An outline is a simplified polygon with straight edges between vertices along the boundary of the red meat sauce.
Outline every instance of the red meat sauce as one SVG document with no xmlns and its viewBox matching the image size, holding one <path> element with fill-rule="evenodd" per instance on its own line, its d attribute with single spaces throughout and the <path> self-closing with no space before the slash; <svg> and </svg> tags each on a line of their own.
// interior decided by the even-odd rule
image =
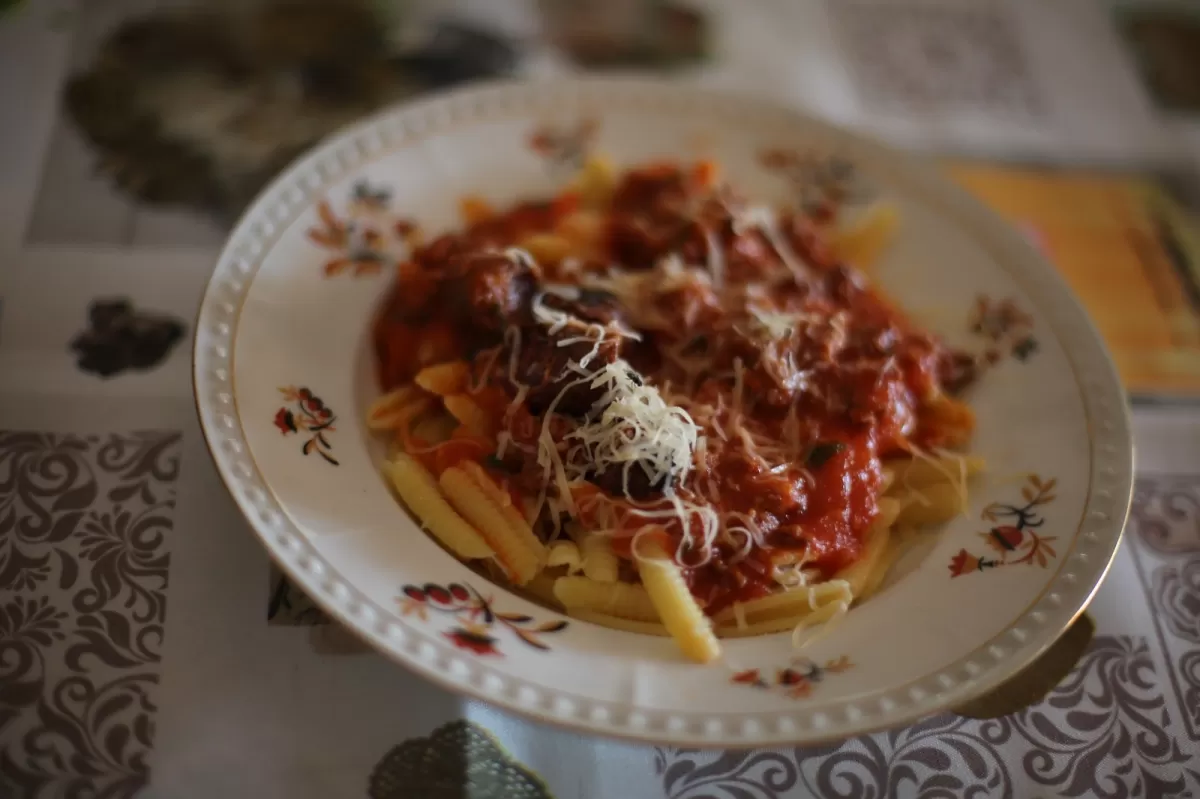
<svg viewBox="0 0 1200 799">
<path fill-rule="evenodd" d="M 707 284 L 691 284 L 657 299 L 656 312 L 669 316 L 669 330 L 642 330 L 643 341 L 620 352 L 651 385 L 684 386 L 688 381 L 662 354 L 663 348 L 692 338 L 711 363 L 690 389 L 696 403 L 721 403 L 724 438 L 710 425 L 701 424 L 708 443 L 705 459 L 674 492 L 682 499 L 712 505 L 726 522 L 733 513 L 751 518 L 762 533 L 763 546 L 749 549 L 719 538 L 712 557 L 699 564 L 699 553 L 679 546 L 688 586 L 710 615 L 733 603 L 765 595 L 776 589 L 773 566 L 779 556 L 805 554 L 804 566 L 828 578 L 860 557 L 864 533 L 876 516 L 882 456 L 944 443 L 951 433 L 923 408 L 927 398 L 943 390 L 960 388 L 973 378 L 972 362 L 917 329 L 852 270 L 836 263 L 823 247 L 819 224 L 797 214 L 781 214 L 778 227 L 795 254 L 813 271 L 802 279 L 792 274 L 761 230 L 738 231 L 732 217 L 737 198 L 717 197 L 695 179 L 700 170 L 654 164 L 625 174 L 617 187 L 606 221 L 608 259 L 628 270 L 648 269 L 669 253 L 681 253 L 688 262 L 703 264 L 712 241 L 721 246 L 729 287 L 720 296 Z M 577 205 L 568 193 L 549 202 L 524 203 L 419 247 L 405 265 L 374 326 L 381 381 L 385 389 L 407 382 L 422 366 L 454 358 L 472 360 L 498 416 L 517 391 L 508 383 L 504 331 L 515 324 L 527 337 L 542 335 L 529 318 L 528 302 L 542 274 L 499 252 L 533 233 L 549 231 Z M 543 479 L 534 457 L 542 408 L 506 408 L 512 443 L 502 461 L 483 459 L 511 487 L 537 492 Z M 782 339 L 763 344 L 736 322 L 740 287 L 752 283 L 758 287 L 755 301 L 781 313 L 802 313 L 806 321 Z M 790 463 L 765 460 L 743 446 L 724 428 L 736 417 L 736 425 L 751 431 L 758 440 L 784 442 L 790 417 L 797 420 L 799 449 Z M 623 527 L 613 539 L 616 553 L 630 559 L 633 534 L 648 522 L 610 481 L 595 479 L 613 506 L 625 508 Z M 734 362 L 742 365 L 744 406 L 731 413 Z M 698 532 L 655 518 L 676 547 Z M 552 426 L 557 436 L 571 429 L 572 423 L 555 415 Z M 556 350 L 543 344 L 540 363 Z"/>
</svg>

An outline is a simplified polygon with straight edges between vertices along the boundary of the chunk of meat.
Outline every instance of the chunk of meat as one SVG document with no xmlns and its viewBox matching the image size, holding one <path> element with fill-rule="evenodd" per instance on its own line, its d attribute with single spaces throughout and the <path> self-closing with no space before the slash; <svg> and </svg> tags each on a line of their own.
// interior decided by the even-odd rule
<svg viewBox="0 0 1200 799">
<path fill-rule="evenodd" d="M 797 255 L 806 263 L 819 271 L 825 271 L 837 265 L 835 260 L 818 226 L 801 213 L 785 214 L 781 220 L 782 233 Z"/>
<path fill-rule="evenodd" d="M 629 269 L 650 269 L 661 257 L 684 247 L 691 253 L 703 245 L 703 232 L 692 222 L 689 212 L 688 176 L 676 165 L 654 165 L 629 172 L 616 187 L 612 201 L 612 214 L 607 227 L 606 238 L 611 259 Z"/>
<path fill-rule="evenodd" d="M 681 229 L 678 222 L 657 222 L 641 216 L 617 214 L 610 219 L 607 226 L 606 237 L 609 255 L 614 262 L 630 270 L 647 270 L 652 268 L 659 259 L 672 251 Z"/>
<path fill-rule="evenodd" d="M 569 416 L 582 417 L 590 411 L 594 403 L 604 395 L 603 387 L 592 388 L 590 382 L 568 368 L 568 362 L 580 362 L 592 353 L 594 346 L 590 341 L 578 341 L 559 347 L 564 340 L 584 334 L 585 326 L 572 324 L 552 337 L 542 325 L 529 325 L 522 328 L 515 377 L 517 381 L 530 387 L 527 397 L 528 408 L 534 413 L 543 413 L 567 385 L 573 383 L 555 407 L 556 412 Z M 601 345 L 588 363 L 587 370 L 591 372 L 617 361 L 620 356 L 620 339 L 610 335 Z"/>
<path fill-rule="evenodd" d="M 612 466 L 601 472 L 589 475 L 589 480 L 610 495 L 619 498 L 626 497 L 633 500 L 642 501 L 653 499 L 661 495 L 673 481 L 673 477 L 669 474 L 653 483 L 647 471 L 636 460 L 622 466 Z"/>
<path fill-rule="evenodd" d="M 618 213 L 635 213 L 651 217 L 666 216 L 679 216 L 688 201 L 688 177 L 678 165 L 662 164 L 648 166 L 627 172 L 616 186 L 612 199 L 612 208 Z"/>
<path fill-rule="evenodd" d="M 604 325 L 624 322 L 621 307 L 615 295 L 605 291 L 590 289 L 581 289 L 576 298 L 571 299 L 555 294 L 547 293 L 542 301 L 546 307 L 567 313 L 584 321 Z"/>
<path fill-rule="evenodd" d="M 482 253 L 464 256 L 452 261 L 443 280 L 441 290 L 437 299 L 446 306 L 457 322 L 476 331 L 496 334 L 501 333 L 512 322 L 523 321 L 536 285 L 536 279 L 528 264 L 502 253 Z"/>
</svg>

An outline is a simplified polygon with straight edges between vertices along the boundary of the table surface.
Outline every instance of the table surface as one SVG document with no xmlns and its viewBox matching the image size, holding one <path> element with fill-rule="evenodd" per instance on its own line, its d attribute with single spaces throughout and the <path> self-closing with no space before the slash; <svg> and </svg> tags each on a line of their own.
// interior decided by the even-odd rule
<svg viewBox="0 0 1200 799">
<path fill-rule="evenodd" d="M 812 748 L 731 753 L 629 745 L 551 730 L 440 691 L 374 653 L 364 651 L 279 580 L 215 474 L 197 424 L 190 387 L 190 343 L 180 343 L 158 367 L 104 378 L 79 369 L 70 348 L 95 298 L 128 297 L 136 308 L 192 319 L 223 235 L 211 222 L 130 202 L 93 174 L 91 155 L 59 110 L 60 86 L 115 17 L 154 2 L 63 2 L 26 3 L 0 20 L 0 377 L 0 796 L 326 797 L 331 796 L 782 797 L 833 796 L 1200 797 L 1200 405 L 1148 403 L 1134 407 L 1139 476 L 1129 536 L 1092 608 L 1097 636 L 1074 672 L 1042 703 L 1009 717 L 981 722 L 946 713 L 911 727 Z M 974 157 L 1111 164 L 1174 163 L 1200 167 L 1200 123 L 1158 111 L 1140 84 L 1100 1 L 974 2 L 827 0 L 720 3 L 706 3 L 717 23 L 717 60 L 686 78 L 772 97 L 908 148 Z M 909 45 L 923 37 L 962 42 L 986 64 L 950 72 Z M 448 789 L 438 776 L 463 770 L 462 742 L 470 742 L 469 789 Z M 516 2 L 500 22 L 515 29 L 529 24 L 529 4 Z M 566 71 L 560 60 L 537 57 L 532 71 Z"/>
</svg>

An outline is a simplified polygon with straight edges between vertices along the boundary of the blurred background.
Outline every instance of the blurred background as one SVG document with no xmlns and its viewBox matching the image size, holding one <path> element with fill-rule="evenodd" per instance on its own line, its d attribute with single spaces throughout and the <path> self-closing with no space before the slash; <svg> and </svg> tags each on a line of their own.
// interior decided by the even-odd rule
<svg viewBox="0 0 1200 799">
<path fill-rule="evenodd" d="M 1088 0 L 887 0 L 473 0 L 78 0 L 8 1 L 5 81 L 15 86 L 5 105 L 27 94 L 34 106 L 55 105 L 27 134 L 41 137 L 15 167 L 33 194 L 18 211 L 22 244 L 33 249 L 75 247 L 215 252 L 232 221 L 275 173 L 320 138 L 374 109 L 455 84 L 510 75 L 542 77 L 583 72 L 646 71 L 770 97 L 934 158 L 951 175 L 1021 227 L 1062 269 L 1103 329 L 1132 393 L 1146 399 L 1189 397 L 1200 391 L 1200 325 L 1192 213 L 1198 196 L 1195 174 L 1200 148 L 1200 10 L 1195 2 Z"/>
</svg>

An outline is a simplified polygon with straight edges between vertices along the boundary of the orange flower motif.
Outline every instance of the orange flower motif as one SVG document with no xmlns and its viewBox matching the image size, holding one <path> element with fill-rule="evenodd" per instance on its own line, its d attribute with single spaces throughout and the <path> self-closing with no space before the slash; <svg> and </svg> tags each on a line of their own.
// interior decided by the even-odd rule
<svg viewBox="0 0 1200 799">
<path fill-rule="evenodd" d="M 458 647 L 472 652 L 478 655 L 488 655 L 503 656 L 495 647 L 496 639 L 486 634 L 486 628 L 478 625 L 468 623 L 442 634 Z"/>
<path fill-rule="evenodd" d="M 788 691 L 788 694 L 791 698 L 800 699 L 809 697 L 813 691 L 813 686 L 811 681 L 805 679 L 793 685 Z"/>
<path fill-rule="evenodd" d="M 812 695 L 817 684 L 821 682 L 830 674 L 836 674 L 849 670 L 854 665 L 846 655 L 828 660 L 823 667 L 809 659 L 801 657 L 793 659 L 790 666 L 775 670 L 773 678 L 764 678 L 760 669 L 751 668 L 735 672 L 731 678 L 732 682 L 778 693 L 792 699 L 802 699 Z"/>
<path fill-rule="evenodd" d="M 981 567 L 980 558 L 970 554 L 965 548 L 960 550 L 958 554 L 953 557 L 949 567 L 952 577 L 962 576 L 964 574 L 980 570 Z"/>
<path fill-rule="evenodd" d="M 335 215 L 326 201 L 320 201 L 317 206 L 317 212 L 322 224 L 318 227 L 309 228 L 308 236 L 318 245 L 332 249 L 344 248 L 348 242 L 348 232 L 346 224 Z"/>
<path fill-rule="evenodd" d="M 736 672 L 732 678 L 733 683 L 752 685 L 760 687 L 767 687 L 766 682 L 761 678 L 759 670 L 754 668 Z"/>
<path fill-rule="evenodd" d="M 325 276 L 333 276 L 352 268 L 355 276 L 379 273 L 386 256 L 378 249 L 382 241 L 380 234 L 372 228 L 364 227 L 353 221 L 343 221 L 335 215 L 327 202 L 321 201 L 316 208 L 321 224 L 308 230 L 309 239 L 322 247 L 339 251 L 339 256 L 326 263 L 324 267 Z"/>
<path fill-rule="evenodd" d="M 414 615 L 423 621 L 428 619 L 426 605 L 422 602 L 407 597 L 399 598 L 398 603 L 400 607 L 400 611 L 402 616 Z"/>
<path fill-rule="evenodd" d="M 527 645 L 538 650 L 546 651 L 551 648 L 542 640 L 542 636 L 561 632 L 570 625 L 566 620 L 551 620 L 538 623 L 533 617 L 519 613 L 498 612 L 492 608 L 493 599 L 462 583 L 452 583 L 445 585 L 427 583 L 423 585 L 405 585 L 397 599 L 402 615 L 414 614 L 425 621 L 429 612 L 457 617 L 458 624 L 441 634 L 460 648 L 484 656 L 503 656 L 496 645 L 499 640 L 490 633 L 500 627 L 506 628 Z"/>
<path fill-rule="evenodd" d="M 793 698 L 805 698 L 812 694 L 813 682 L 809 675 L 791 668 L 786 668 L 778 671 L 776 678 L 776 684 L 785 689 L 788 695 Z"/>
<path fill-rule="evenodd" d="M 841 655 L 840 657 L 827 661 L 824 667 L 824 670 L 831 673 L 840 673 L 849 670 L 854 665 L 847 655 Z"/>
</svg>

